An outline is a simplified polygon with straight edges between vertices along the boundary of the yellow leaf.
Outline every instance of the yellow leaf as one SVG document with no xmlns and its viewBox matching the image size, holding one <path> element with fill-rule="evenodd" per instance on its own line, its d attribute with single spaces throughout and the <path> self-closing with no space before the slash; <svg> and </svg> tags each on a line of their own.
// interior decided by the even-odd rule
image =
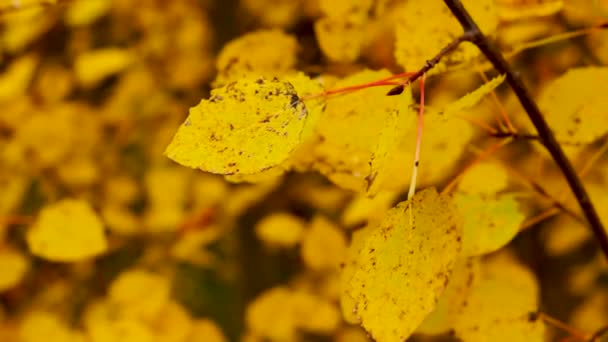
<svg viewBox="0 0 608 342">
<path fill-rule="evenodd" d="M 347 19 L 341 18 L 324 17 L 316 21 L 314 27 L 317 40 L 322 51 L 327 58 L 334 62 L 353 62 L 359 57 L 364 44 L 366 31 L 364 26 L 355 22 L 348 21 Z"/>
<path fill-rule="evenodd" d="M 406 111 L 392 111 L 386 116 L 386 120 L 380 134 L 376 148 L 373 153 L 370 165 L 371 172 L 368 178 L 368 187 L 367 191 L 368 195 L 375 196 L 381 189 L 391 188 L 390 184 L 393 177 L 392 170 L 394 169 L 395 157 L 400 151 L 402 147 L 401 144 L 404 139 L 408 138 L 414 141 L 415 139 L 414 135 L 407 137 L 407 134 L 412 127 L 413 120 L 410 112 Z M 401 105 L 405 108 L 409 108 L 412 103 L 411 87 L 407 87 L 404 93 L 400 97 L 405 97 Z M 411 153 L 415 153 L 412 149 Z"/>
<path fill-rule="evenodd" d="M 48 10 L 42 6 L 35 6 L 33 7 L 23 8 L 16 10 L 3 13 L 2 19 L 4 26 L 2 37 L 2 45 L 3 49 L 10 53 L 17 53 L 25 49 L 26 46 L 32 43 L 41 36 L 53 27 L 55 23 L 54 16 L 48 14 Z"/>
<path fill-rule="evenodd" d="M 292 247 L 299 243 L 302 238 L 304 230 L 304 222 L 299 218 L 287 213 L 275 213 L 264 218 L 256 224 L 255 230 L 258 238 L 271 246 L 284 247 Z"/>
<path fill-rule="evenodd" d="M 296 332 L 296 325 L 295 318 L 293 314 L 292 295 L 289 289 L 282 287 L 276 287 L 266 291 L 260 295 L 252 302 L 248 306 L 246 310 L 246 321 L 249 331 L 256 336 L 274 341 L 294 341 Z"/>
<path fill-rule="evenodd" d="M 408 90 L 404 96 L 393 97 L 386 96 L 386 89 L 378 87 L 359 91 L 355 94 L 350 94 L 332 98 L 327 101 L 327 107 L 317 126 L 316 134 L 318 140 L 312 149 L 313 156 L 312 167 L 328 177 L 333 182 L 343 188 L 363 192 L 367 189 L 370 175 L 372 171 L 370 165 L 374 154 L 379 146 L 381 132 L 392 128 L 399 123 L 398 119 L 407 119 L 409 112 L 408 106 L 411 102 L 411 94 Z M 385 70 L 378 71 L 364 70 L 348 77 L 334 84 L 334 88 L 341 88 L 370 82 L 390 76 L 389 72 Z M 388 166 L 385 157 L 385 153 L 381 149 L 374 171 L 386 170 L 381 166 Z M 393 141 L 392 134 L 387 134 L 382 138 L 385 142 L 380 146 L 388 152 Z M 415 124 L 415 119 L 412 115 L 410 123 Z"/>
<path fill-rule="evenodd" d="M 497 0 L 498 14 L 502 20 L 511 21 L 535 17 L 549 16 L 557 13 L 564 7 L 564 0 Z"/>
<path fill-rule="evenodd" d="M 240 2 L 248 11 L 254 17 L 265 27 L 285 27 L 293 24 L 300 14 L 302 2 L 303 3 L 307 2 L 302 0 L 242 0 Z"/>
<path fill-rule="evenodd" d="M 324 298 L 314 294 L 304 291 L 293 291 L 292 298 L 293 312 L 295 323 L 299 329 L 312 333 L 324 335 L 329 335 L 333 333 L 339 325 L 341 321 L 340 313 L 335 304 Z"/>
<path fill-rule="evenodd" d="M 364 20 L 368 15 L 368 13 L 371 9 L 374 1 L 370 0 L 319 0 L 319 7 L 322 13 L 327 17 L 340 18 L 347 18 L 351 19 L 356 18 L 361 18 L 358 20 Z"/>
<path fill-rule="evenodd" d="M 116 311 L 115 307 L 104 301 L 100 302 L 95 302 L 88 307 L 84 315 L 84 323 L 87 334 L 91 342 L 105 342 L 109 341 L 118 342 L 151 342 L 156 341 L 155 337 L 150 327 L 146 325 L 144 321 L 131 317 L 127 317 L 122 315 Z"/>
<path fill-rule="evenodd" d="M 350 297 L 354 298 L 356 315 L 360 317 L 362 326 L 378 341 L 401 341 L 407 339 L 435 306 L 440 296 L 444 291 L 460 250 L 461 228 L 460 218 L 447 197 L 438 195 L 434 189 L 428 189 L 418 193 L 410 200 L 399 204 L 389 212 L 384 220 L 367 238 L 356 260 L 357 266 L 350 283 Z"/>
<path fill-rule="evenodd" d="M 344 260 L 346 249 L 346 238 L 342 230 L 327 219 L 321 216 L 317 216 L 313 220 L 310 226 L 304 234 L 301 250 L 302 258 L 304 262 L 310 269 L 318 271 L 337 269 Z"/>
<path fill-rule="evenodd" d="M 548 85 L 543 91 L 538 101 L 539 106 L 559 141 L 574 144 L 586 144 L 592 142 L 608 132 L 608 117 L 605 113 L 604 108 L 608 107 L 608 98 L 602 90 L 608 88 L 608 67 L 585 67 L 572 69 Z"/>
<path fill-rule="evenodd" d="M 91 86 L 108 77 L 118 73 L 126 69 L 133 62 L 133 55 L 129 51 L 118 48 L 105 48 L 103 49 L 87 51 L 79 55 L 76 60 L 74 66 L 77 78 L 85 86 Z"/>
<path fill-rule="evenodd" d="M 13 100 L 18 97 L 23 95 L 27 89 L 30 83 L 37 65 L 38 63 L 38 58 L 33 55 L 25 55 L 12 62 L 0 76 L 0 102 L 4 102 L 9 100 Z"/>
<path fill-rule="evenodd" d="M 171 248 L 170 253 L 172 257 L 178 260 L 191 263 L 200 266 L 206 266 L 212 263 L 214 259 L 213 254 L 206 250 L 205 247 L 219 239 L 223 231 L 220 226 L 212 225 L 198 230 L 190 231 L 180 236 L 179 238 Z"/>
<path fill-rule="evenodd" d="M 603 288 L 599 288 L 590 294 L 586 294 L 583 302 L 574 309 L 571 318 L 573 326 L 583 331 L 594 332 L 604 328 L 608 319 L 608 296 Z"/>
<path fill-rule="evenodd" d="M 47 341 L 60 342 L 85 342 L 84 336 L 78 332 L 70 329 L 66 323 L 60 320 L 60 319 L 56 314 L 40 311 L 34 311 L 27 314 L 22 321 L 19 330 L 20 342 L 43 342 Z"/>
<path fill-rule="evenodd" d="M 33 226 L 27 231 L 26 240 L 30 250 L 33 254 L 52 261 L 72 262 L 91 258 L 104 253 L 107 249 L 107 243 L 102 222 L 87 202 L 80 200 L 67 199 L 44 207 Z"/>
<path fill-rule="evenodd" d="M 137 269 L 122 272 L 112 283 L 109 290 L 108 297 L 109 303 L 123 312 L 125 316 L 136 318 L 150 319 L 159 314 L 165 305 L 169 302 L 170 288 L 170 284 L 169 279 L 158 274 L 143 270 Z"/>
<path fill-rule="evenodd" d="M 361 229 L 356 230 L 352 235 L 350 243 L 347 249 L 345 262 L 340 275 L 340 287 L 341 291 L 340 296 L 340 302 L 343 318 L 344 316 L 345 321 L 351 324 L 358 324 L 361 322 L 360 318 L 355 311 L 356 304 L 355 300 L 351 295 L 352 291 L 351 280 L 358 268 L 359 262 L 358 257 L 362 248 L 363 248 L 368 237 L 374 230 L 377 227 L 369 225 Z"/>
<path fill-rule="evenodd" d="M 223 48 L 216 60 L 216 67 L 219 72 L 213 86 L 218 87 L 249 77 L 255 78 L 260 77 L 270 78 L 275 77 L 281 77 L 293 71 L 297 61 L 298 43 L 294 37 L 279 30 L 261 30 L 254 32 L 245 34 L 234 40 L 227 43 Z"/>
<path fill-rule="evenodd" d="M 499 86 L 500 86 L 505 79 L 505 75 L 501 75 L 494 78 L 480 87 L 474 91 L 469 93 L 463 97 L 447 106 L 443 110 L 443 115 L 451 115 L 458 114 L 469 109 L 473 107 L 477 104 L 487 95 L 493 91 Z"/>
<path fill-rule="evenodd" d="M 441 0 L 431 0 L 427 1 L 407 1 L 403 7 L 398 9 L 399 16 L 395 32 L 396 38 L 395 55 L 397 62 L 407 71 L 420 69 L 430 57 L 435 55 L 443 48 L 457 37 L 463 34 L 463 30 L 446 5 Z M 494 0 L 468 0 L 462 2 L 485 34 L 490 35 L 496 30 L 498 19 L 496 5 Z M 479 51 L 473 44 L 465 42 L 454 52 L 445 57 L 431 72 L 439 72 L 445 70 L 447 66 L 469 60 L 479 55 Z"/>
<path fill-rule="evenodd" d="M 0 270 L 3 270 L 0 273 L 0 292 L 5 291 L 14 287 L 19 284 L 25 275 L 29 268 L 29 261 L 23 254 L 14 249 L 5 246 L 0 248 Z"/>
<path fill-rule="evenodd" d="M 471 294 L 466 301 L 466 305 L 462 305 L 456 317 L 454 328 L 457 337 L 467 342 L 486 341 L 522 341 L 539 342 L 544 341 L 544 326 L 541 320 L 530 320 L 530 312 L 538 312 L 538 287 L 535 277 L 528 269 L 514 261 L 511 257 L 500 256 L 483 265 L 484 274 L 478 284 L 472 289 Z"/>
<path fill-rule="evenodd" d="M 306 129 L 308 111 L 291 83 L 277 79 L 267 80 L 261 78 L 256 80 L 249 79 L 238 81 L 227 86 L 213 91 L 210 99 L 201 101 L 199 105 L 190 109 L 190 114 L 179 129 L 166 151 L 167 156 L 182 165 L 218 174 L 251 174 L 260 172 L 284 162 L 301 143 L 303 133 Z"/>
<path fill-rule="evenodd" d="M 301 139 L 304 144 L 300 146 L 290 155 L 288 159 L 278 165 L 253 174 L 241 174 L 225 175 L 224 177 L 228 182 L 239 183 L 245 182 L 250 183 L 267 183 L 271 181 L 277 181 L 287 171 L 293 168 L 297 168 L 297 165 L 302 157 L 306 158 L 309 154 L 307 150 L 309 146 L 306 142 L 310 140 L 314 133 L 317 123 L 320 118 L 325 106 L 325 100 L 321 97 L 303 100 L 306 107 L 307 113 L 306 123 L 301 135 Z M 318 81 L 312 80 L 303 73 L 299 72 L 298 73 L 285 75 L 283 79 L 293 85 L 298 96 L 305 98 L 307 96 L 323 93 L 323 88 Z"/>
<path fill-rule="evenodd" d="M 362 194 L 355 197 L 352 200 L 343 211 L 341 221 L 346 227 L 350 227 L 362 224 L 363 223 L 377 223 L 383 219 L 386 213 L 394 204 L 399 194 L 398 192 L 384 191 L 371 198 L 366 195 Z"/>
<path fill-rule="evenodd" d="M 475 256 L 493 252 L 501 248 L 507 244 L 516 236 L 525 217 L 524 213 L 521 211 L 520 206 L 514 195 L 508 194 L 493 196 L 457 193 L 454 196 L 454 203 L 464 218 L 463 235 L 463 249 L 462 253 L 466 256 Z"/>
<path fill-rule="evenodd" d="M 193 322 L 189 335 L 184 342 L 228 342 L 222 331 L 213 321 L 206 319 L 198 319 Z"/>
<path fill-rule="evenodd" d="M 92 23 L 99 18 L 107 13 L 110 9 L 112 4 L 111 0 L 77 0 L 70 3 L 66 13 L 65 20 L 68 25 L 74 27 L 87 25 Z"/>
<path fill-rule="evenodd" d="M 494 162 L 480 162 L 466 170 L 458 185 L 458 191 L 463 193 L 475 195 L 495 195 L 506 188 L 509 180 L 509 176 L 505 168 L 498 163 Z"/>
<path fill-rule="evenodd" d="M 178 303 L 174 301 L 168 301 L 161 311 L 159 315 L 149 322 L 149 324 L 157 342 L 184 342 L 188 336 L 192 327 L 192 320 L 187 310 Z"/>
<path fill-rule="evenodd" d="M 448 332 L 453 326 L 460 307 L 466 304 L 467 299 L 470 295 L 472 290 L 480 280 L 481 276 L 481 264 L 479 258 L 461 258 L 457 263 L 449 280 L 448 285 L 439 300 L 434 310 L 425 319 L 421 325 L 417 328 L 416 332 L 421 334 L 436 335 Z"/>
</svg>

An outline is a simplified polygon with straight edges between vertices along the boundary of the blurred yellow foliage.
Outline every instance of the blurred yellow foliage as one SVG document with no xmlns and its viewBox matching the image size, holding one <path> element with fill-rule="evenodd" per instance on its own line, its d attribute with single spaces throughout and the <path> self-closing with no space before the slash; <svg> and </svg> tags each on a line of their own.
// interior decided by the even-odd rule
<svg viewBox="0 0 608 342">
<path fill-rule="evenodd" d="M 27 233 L 27 243 L 30 250 L 33 254 L 52 261 L 72 262 L 92 258 L 107 251 L 108 245 L 104 231 L 103 223 L 87 202 L 80 200 L 66 199 L 48 206 L 42 210 L 37 220 Z"/>
</svg>

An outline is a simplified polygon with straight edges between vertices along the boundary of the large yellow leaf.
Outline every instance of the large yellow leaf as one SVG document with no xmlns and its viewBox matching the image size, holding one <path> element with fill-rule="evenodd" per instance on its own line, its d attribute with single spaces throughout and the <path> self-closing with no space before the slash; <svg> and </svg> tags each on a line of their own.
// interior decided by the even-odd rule
<svg viewBox="0 0 608 342">
<path fill-rule="evenodd" d="M 52 261 L 72 262 L 90 258 L 105 252 L 107 248 L 107 243 L 102 222 L 87 202 L 80 200 L 67 199 L 43 208 L 37 220 L 27 233 L 26 240 L 31 252 L 36 255 Z"/>
<path fill-rule="evenodd" d="M 555 133 L 558 140 L 572 144 L 584 144 L 592 142 L 608 132 L 608 115 L 605 109 L 608 105 L 608 98 L 605 94 L 605 90 L 608 86 L 608 67 L 584 67 L 570 70 L 547 86 L 542 93 L 539 100 L 539 105 L 549 124 Z"/>
<path fill-rule="evenodd" d="M 326 111 L 320 119 L 316 130 L 318 142 L 313 149 L 314 161 L 312 166 L 340 187 L 362 192 L 366 191 L 370 181 L 374 180 L 373 191 L 377 191 L 387 187 L 387 172 L 395 166 L 391 161 L 392 155 L 401 141 L 399 138 L 408 133 L 403 127 L 415 127 L 415 117 L 410 115 L 409 105 L 412 103 L 410 87 L 403 96 L 386 96 L 386 89 L 377 87 L 358 91 L 358 93 L 329 98 Z M 334 89 L 363 84 L 390 76 L 389 72 L 385 70 L 375 71 L 363 70 L 334 84 Z"/>
<path fill-rule="evenodd" d="M 469 256 L 475 256 L 493 252 L 501 248 L 511 241 L 516 236 L 525 217 L 515 196 L 511 194 L 498 195 L 494 196 L 457 193 L 454 196 L 454 201 L 459 210 L 464 217 L 463 236 L 463 254 Z"/>
<path fill-rule="evenodd" d="M 427 189 L 417 194 L 409 201 L 400 203 L 395 208 L 390 210 L 383 222 L 368 236 L 356 260 L 356 269 L 350 283 L 349 295 L 354 301 L 356 315 L 360 317 L 362 326 L 379 342 L 405 340 L 434 308 L 439 297 L 445 289 L 461 247 L 461 224 L 459 216 L 447 197 L 439 195 L 434 189 Z"/>
<path fill-rule="evenodd" d="M 461 340 L 469 342 L 484 341 L 502 342 L 513 341 L 544 341 L 544 324 L 539 320 L 530 320 L 530 313 L 538 311 L 538 286 L 534 275 L 526 268 L 518 263 L 510 257 L 502 255 L 483 265 L 483 273 L 482 278 L 472 290 L 470 295 L 461 307 L 456 317 L 454 328 L 456 334 Z"/>
<path fill-rule="evenodd" d="M 182 165 L 218 174 L 254 174 L 278 165 L 287 160 L 292 152 L 299 146 L 306 131 L 308 112 L 307 108 L 298 96 L 296 89 L 291 83 L 277 79 L 268 80 L 260 78 L 240 80 L 212 92 L 210 99 L 201 101 L 199 105 L 190 109 L 190 114 L 179 129 L 166 151 L 167 156 Z"/>
</svg>

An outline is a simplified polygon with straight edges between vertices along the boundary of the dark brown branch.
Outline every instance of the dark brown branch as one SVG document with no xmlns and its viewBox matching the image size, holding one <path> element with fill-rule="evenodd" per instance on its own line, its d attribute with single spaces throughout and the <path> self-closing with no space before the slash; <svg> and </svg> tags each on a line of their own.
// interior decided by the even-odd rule
<svg viewBox="0 0 608 342">
<path fill-rule="evenodd" d="M 608 326 L 602 328 L 597 331 L 590 337 L 589 341 L 592 342 L 599 342 L 601 338 L 607 334 L 608 334 Z"/>
<path fill-rule="evenodd" d="M 608 258 L 608 236 L 592 203 L 577 173 L 560 146 L 535 102 L 520 78 L 511 68 L 500 51 L 481 31 L 459 0 L 443 0 L 464 29 L 465 33 L 470 35 L 469 41 L 475 44 L 491 63 L 498 72 L 506 75 L 506 80 L 515 93 L 536 129 L 541 140 L 564 175 L 584 214 L 606 258 Z"/>
<path fill-rule="evenodd" d="M 431 59 L 426 61 L 425 65 L 419 70 L 411 76 L 403 83 L 391 89 L 387 94 L 387 96 L 399 95 L 403 92 L 406 86 L 412 83 L 437 65 L 443 57 L 449 54 L 455 50 L 463 41 L 469 41 L 473 37 L 473 33 L 465 32 L 464 34 L 458 37 L 451 42 L 447 45 L 436 55 Z"/>
</svg>

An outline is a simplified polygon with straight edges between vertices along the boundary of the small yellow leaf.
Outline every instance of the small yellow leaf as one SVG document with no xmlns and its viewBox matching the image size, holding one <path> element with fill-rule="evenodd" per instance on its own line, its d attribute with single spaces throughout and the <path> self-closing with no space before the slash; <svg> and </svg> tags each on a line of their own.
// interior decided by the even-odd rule
<svg viewBox="0 0 608 342">
<path fill-rule="evenodd" d="M 462 193 L 478 195 L 494 195 L 505 189 L 508 186 L 509 176 L 505 168 L 498 163 L 494 162 L 480 162 L 466 170 L 458 185 L 458 191 Z"/>
<path fill-rule="evenodd" d="M 218 174 L 251 174 L 260 172 L 284 162 L 302 141 L 302 134 L 306 130 L 308 111 L 291 83 L 277 79 L 267 80 L 261 78 L 256 80 L 248 79 L 238 81 L 227 86 L 213 91 L 210 99 L 201 101 L 199 105 L 190 109 L 190 114 L 179 129 L 166 151 L 167 156 L 182 165 Z"/>
<path fill-rule="evenodd" d="M 129 51 L 118 48 L 106 48 L 102 49 L 88 51 L 78 56 L 74 66 L 77 78 L 85 86 L 91 86 L 106 78 L 122 71 L 128 67 L 133 62 L 133 55 Z"/>
<path fill-rule="evenodd" d="M 6 247 L 0 247 L 0 270 L 3 270 L 0 273 L 0 292 L 13 288 L 20 283 L 29 268 L 29 261 L 23 254 L 14 249 Z"/>
<path fill-rule="evenodd" d="M 356 270 L 350 282 L 349 296 L 354 299 L 356 315 L 360 317 L 362 326 L 379 342 L 390 341 L 402 341 L 408 338 L 434 307 L 446 287 L 461 246 L 461 223 L 458 214 L 447 197 L 438 195 L 434 189 L 427 189 L 418 193 L 410 200 L 399 204 L 389 212 L 384 220 L 367 238 L 356 260 Z"/>
<path fill-rule="evenodd" d="M 184 342 L 226 342 L 228 341 L 221 330 L 216 323 L 210 320 L 206 319 L 198 319 L 193 322 L 189 335 Z"/>
<path fill-rule="evenodd" d="M 107 243 L 102 222 L 87 202 L 79 200 L 66 199 L 43 208 L 37 220 L 27 233 L 26 240 L 31 252 L 36 255 L 52 261 L 72 262 L 91 258 L 101 254 L 107 250 Z"/>
<path fill-rule="evenodd" d="M 91 342 L 105 342 L 109 341 L 118 342 L 152 342 L 157 341 L 151 328 L 142 320 L 132 317 L 124 316 L 112 305 L 105 301 L 99 301 L 91 304 L 84 313 L 84 323 L 88 337 Z"/>
<path fill-rule="evenodd" d="M 60 342 L 85 342 L 85 337 L 80 333 L 74 330 L 70 329 L 66 322 L 61 321 L 57 315 L 49 312 L 39 311 L 33 311 L 26 315 L 21 322 L 19 330 L 20 337 L 19 342 L 43 342 L 47 341 Z"/>
<path fill-rule="evenodd" d="M 123 272 L 114 280 L 110 286 L 108 297 L 109 303 L 115 307 L 120 309 L 126 316 L 138 319 L 148 319 L 153 318 L 160 313 L 164 306 L 169 302 L 170 290 L 170 284 L 169 279 L 158 274 L 143 270 L 138 269 L 134 269 Z"/>
<path fill-rule="evenodd" d="M 521 211 L 520 206 L 514 195 L 508 194 L 494 196 L 457 193 L 454 196 L 454 202 L 460 212 L 464 216 L 463 237 L 463 254 L 466 256 L 475 256 L 493 252 L 503 247 L 507 244 L 516 236 L 525 217 L 524 213 Z"/>
<path fill-rule="evenodd" d="M 314 27 L 317 40 L 322 51 L 329 60 L 336 62 L 353 62 L 359 57 L 365 41 L 365 35 L 366 31 L 364 26 L 355 22 L 348 21 L 347 19 L 341 18 L 324 17 L 316 21 Z"/>
<path fill-rule="evenodd" d="M 328 335 L 332 334 L 341 322 L 340 312 L 334 303 L 318 295 L 304 291 L 293 291 L 292 296 L 293 313 L 295 323 L 299 329 L 312 333 L 324 335 Z"/>
<path fill-rule="evenodd" d="M 73 27 L 87 25 L 92 23 L 110 10 L 112 4 L 111 0 L 77 0 L 70 3 L 67 10 L 65 19 L 67 24 Z"/>
<path fill-rule="evenodd" d="M 12 62 L 0 76 L 0 102 L 11 100 L 24 94 L 28 87 L 36 69 L 38 62 L 38 58 L 33 55 L 25 55 Z"/>
<path fill-rule="evenodd" d="M 346 238 L 342 230 L 327 219 L 321 216 L 314 218 L 309 228 L 304 234 L 301 250 L 302 258 L 305 264 L 310 268 L 317 271 L 337 269 L 344 260 L 346 252 Z"/>
<path fill-rule="evenodd" d="M 256 225 L 255 230 L 258 238 L 271 246 L 284 247 L 292 247 L 299 243 L 302 238 L 304 230 L 304 222 L 299 218 L 293 215 L 286 213 L 275 213 L 264 218 Z"/>
<path fill-rule="evenodd" d="M 292 294 L 290 290 L 284 287 L 275 287 L 264 292 L 248 305 L 246 312 L 246 321 L 249 331 L 260 338 L 266 338 L 273 341 L 295 341 L 296 325 L 294 314 L 293 316 Z"/>
<path fill-rule="evenodd" d="M 458 100 L 445 107 L 443 110 L 443 115 L 451 115 L 458 114 L 469 109 L 473 107 L 477 104 L 487 95 L 493 91 L 499 86 L 500 86 L 505 79 L 505 75 L 501 75 L 494 78 L 480 87 L 474 91 L 469 93 Z"/>
</svg>

